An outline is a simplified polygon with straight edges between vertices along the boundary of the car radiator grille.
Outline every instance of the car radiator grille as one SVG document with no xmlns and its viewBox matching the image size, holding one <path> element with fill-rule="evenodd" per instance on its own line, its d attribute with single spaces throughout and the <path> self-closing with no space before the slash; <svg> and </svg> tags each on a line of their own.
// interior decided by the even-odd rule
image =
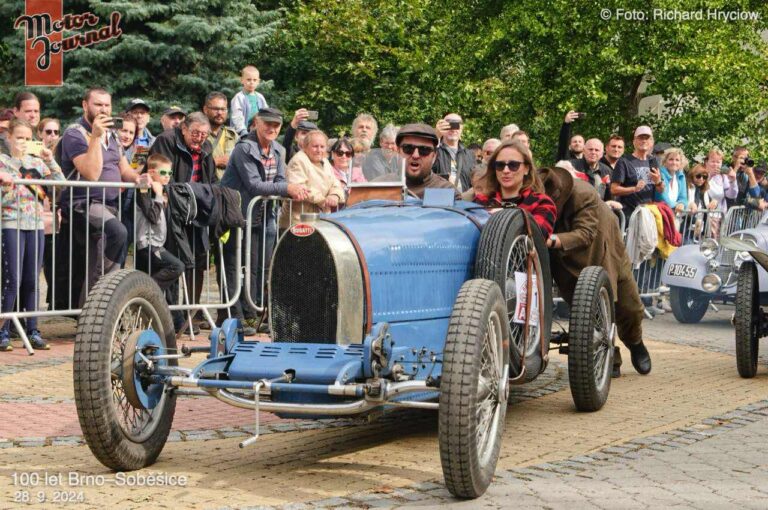
<svg viewBox="0 0 768 510">
<path fill-rule="evenodd" d="M 336 269 L 331 251 L 322 235 L 315 233 L 307 237 L 298 237 L 288 232 L 280 243 L 275 254 L 271 278 L 271 320 L 274 342 L 313 343 L 336 343 L 338 300 L 338 283 Z"/>
</svg>

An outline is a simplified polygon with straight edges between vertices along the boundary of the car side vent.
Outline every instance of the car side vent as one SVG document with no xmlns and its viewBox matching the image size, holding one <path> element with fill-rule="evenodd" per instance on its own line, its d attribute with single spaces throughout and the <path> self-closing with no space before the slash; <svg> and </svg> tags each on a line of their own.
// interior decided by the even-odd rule
<svg viewBox="0 0 768 510">
<path fill-rule="evenodd" d="M 333 347 L 323 348 L 318 349 L 316 355 L 316 359 L 331 359 L 335 357 L 337 351 L 337 347 Z"/>
<path fill-rule="evenodd" d="M 348 356 L 357 357 L 362 357 L 364 348 L 363 344 L 354 344 L 347 347 L 344 352 L 344 355 Z"/>
<path fill-rule="evenodd" d="M 280 354 L 281 348 L 277 347 L 265 346 L 261 353 L 260 354 L 261 357 L 276 357 Z"/>
</svg>

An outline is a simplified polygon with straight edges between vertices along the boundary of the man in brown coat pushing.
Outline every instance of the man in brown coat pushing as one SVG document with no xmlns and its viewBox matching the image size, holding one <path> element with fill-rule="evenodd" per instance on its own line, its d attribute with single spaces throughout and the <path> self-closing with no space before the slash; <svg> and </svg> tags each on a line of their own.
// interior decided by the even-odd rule
<svg viewBox="0 0 768 510">
<path fill-rule="evenodd" d="M 582 270 L 588 266 L 602 266 L 608 274 L 615 300 L 616 324 L 619 336 L 631 353 L 632 364 L 639 373 L 645 375 L 651 371 L 651 360 L 642 338 L 642 322 L 644 307 L 640 299 L 637 286 L 632 274 L 631 266 L 614 213 L 599 197 L 593 186 L 572 176 L 567 170 L 555 167 L 539 169 L 546 193 L 555 201 L 558 213 L 553 235 L 546 241 L 550 251 L 550 259 L 552 275 L 564 300 L 571 304 L 577 280 Z M 615 346 L 612 377 L 619 377 L 621 361 L 619 346 Z"/>
</svg>

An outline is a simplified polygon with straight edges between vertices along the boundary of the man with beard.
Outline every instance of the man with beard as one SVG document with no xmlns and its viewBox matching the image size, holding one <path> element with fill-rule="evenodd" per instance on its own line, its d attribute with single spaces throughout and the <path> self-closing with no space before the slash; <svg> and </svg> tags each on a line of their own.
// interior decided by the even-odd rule
<svg viewBox="0 0 768 510">
<path fill-rule="evenodd" d="M 355 154 L 353 162 L 353 166 L 362 169 L 365 159 L 368 155 L 372 147 L 378 131 L 378 124 L 376 120 L 372 115 L 365 113 L 360 113 L 354 120 L 352 124 L 352 141 Z"/>
<path fill-rule="evenodd" d="M 72 303 L 83 303 L 87 293 L 100 276 L 119 269 L 119 258 L 127 239 L 126 227 L 118 220 L 118 206 L 119 188 L 92 188 L 89 194 L 85 188 L 75 188 L 62 194 L 60 209 L 64 217 L 61 232 L 67 232 L 69 223 L 74 223 L 74 247 L 69 251 L 69 242 L 62 242 L 56 258 L 69 259 L 73 253 L 82 254 L 88 248 L 88 261 L 87 276 L 80 273 L 81 267 L 73 267 L 73 281 L 85 281 L 82 290 L 73 288 Z M 108 182 L 137 182 L 138 172 L 130 166 L 115 132 L 111 129 L 113 122 L 111 115 L 111 95 L 103 88 L 92 88 L 86 92 L 82 102 L 84 116 L 66 129 L 59 144 L 62 171 L 69 180 L 78 180 Z M 90 238 L 85 238 L 86 224 L 90 225 Z M 59 288 L 67 288 L 65 284 Z M 70 218 L 70 203 L 72 214 Z"/>
<path fill-rule="evenodd" d="M 457 200 L 461 198 L 457 189 L 450 182 L 434 173 L 432 169 L 435 161 L 438 142 L 437 132 L 432 127 L 422 123 L 404 125 L 398 133 L 396 139 L 399 156 L 405 160 L 405 177 L 407 190 L 423 200 L 425 188 L 445 188 L 454 190 L 454 195 Z M 393 182 L 401 180 L 398 174 L 387 174 L 376 179 L 375 182 Z"/>
<path fill-rule="evenodd" d="M 447 180 L 461 192 L 471 188 L 471 171 L 475 164 L 475 158 L 473 153 L 461 144 L 461 137 L 463 130 L 463 119 L 457 113 L 450 113 L 437 123 L 437 131 L 442 134 L 433 168 L 435 173 Z"/>
<path fill-rule="evenodd" d="M 220 92 L 212 92 L 206 97 L 203 111 L 210 121 L 211 130 L 208 139 L 213 149 L 212 153 L 216 168 L 217 178 L 221 178 L 228 163 L 229 157 L 239 138 L 235 130 L 226 125 L 228 114 L 228 101 L 226 96 Z"/>
</svg>

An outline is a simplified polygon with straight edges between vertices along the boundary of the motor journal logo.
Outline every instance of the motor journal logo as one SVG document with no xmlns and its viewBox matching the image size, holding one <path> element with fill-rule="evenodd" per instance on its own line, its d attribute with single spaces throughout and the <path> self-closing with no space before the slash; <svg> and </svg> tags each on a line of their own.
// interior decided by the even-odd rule
<svg viewBox="0 0 768 510">
<path fill-rule="evenodd" d="M 93 46 L 118 37 L 123 33 L 120 27 L 121 17 L 120 12 L 112 12 L 107 23 L 103 23 L 100 17 L 90 12 L 78 14 L 63 14 L 63 0 L 27 0 L 25 4 L 25 13 L 14 20 L 14 29 L 21 30 L 25 38 L 25 85 L 30 86 L 61 86 L 63 82 L 63 54 L 80 48 Z"/>
</svg>

